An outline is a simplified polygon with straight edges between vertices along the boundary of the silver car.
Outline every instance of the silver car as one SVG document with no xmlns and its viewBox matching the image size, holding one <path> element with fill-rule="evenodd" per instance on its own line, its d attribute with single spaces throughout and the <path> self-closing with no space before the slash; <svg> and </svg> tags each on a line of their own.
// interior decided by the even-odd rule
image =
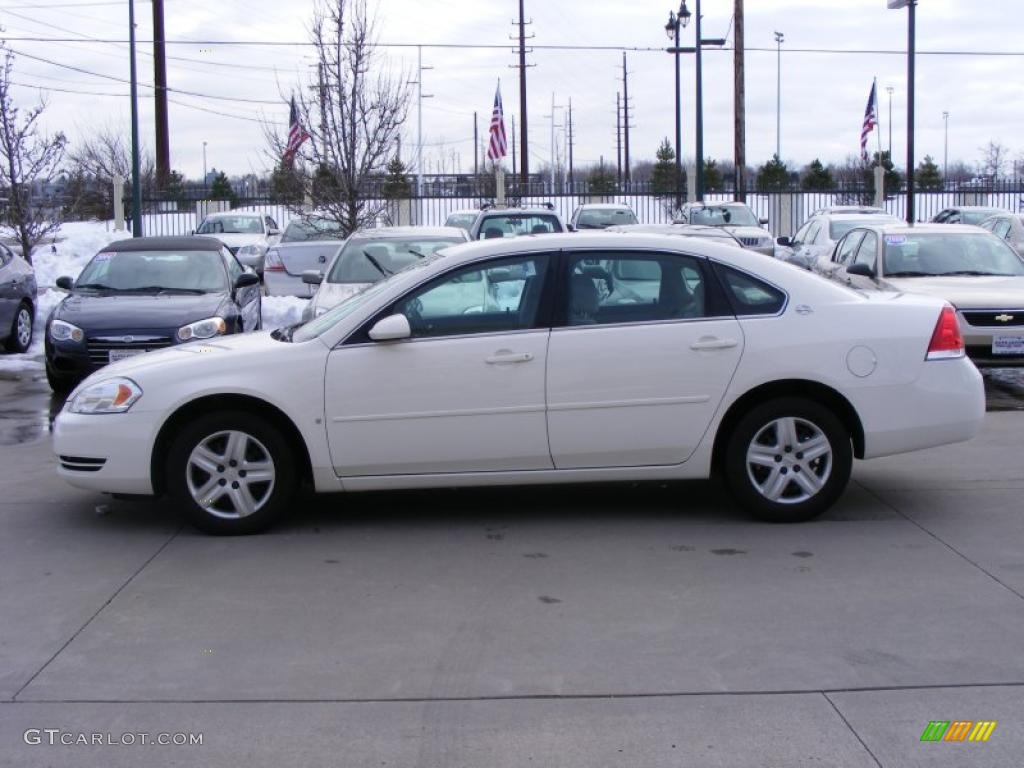
<svg viewBox="0 0 1024 768">
<path fill-rule="evenodd" d="M 967 225 L 919 224 L 912 227 L 897 223 L 852 229 L 837 245 L 831 261 L 818 261 L 817 272 L 857 289 L 922 293 L 944 299 L 954 306 L 968 354 L 978 367 L 1024 367 L 1024 260 L 1002 240 L 978 227 Z"/>
<path fill-rule="evenodd" d="M 721 227 L 736 237 L 745 248 L 770 256 L 774 256 L 774 241 L 770 233 L 763 228 L 768 219 L 759 219 L 745 203 L 726 202 L 722 203 L 686 203 L 674 223 Z"/>
<path fill-rule="evenodd" d="M 316 286 L 304 281 L 303 273 L 310 270 L 324 271 L 340 249 L 345 238 L 341 223 L 322 216 L 305 216 L 291 220 L 282 235 L 279 243 L 268 249 L 264 263 L 264 283 L 267 295 L 289 295 L 309 298 L 313 296 Z"/>
<path fill-rule="evenodd" d="M 267 250 L 278 241 L 281 231 L 273 218 L 264 214 L 240 211 L 225 211 L 208 214 L 198 228 L 193 234 L 213 237 L 223 242 L 243 266 L 250 267 L 262 277 L 264 269 L 264 260 Z"/>
<path fill-rule="evenodd" d="M 898 223 L 899 219 L 888 214 L 875 212 L 865 214 L 857 213 L 827 214 L 815 216 L 804 223 L 792 237 L 779 237 L 776 241 L 778 247 L 775 254 L 777 258 L 809 270 L 821 258 L 829 258 L 837 241 L 853 228 L 875 224 Z"/>
<path fill-rule="evenodd" d="M 470 237 L 465 229 L 442 227 L 416 227 L 403 226 L 366 229 L 352 234 L 342 245 L 324 270 L 310 269 L 303 273 L 302 280 L 318 288 L 303 314 L 304 321 L 323 314 L 347 298 L 386 277 L 450 245 L 466 242 Z"/>
<path fill-rule="evenodd" d="M 37 286 L 33 268 L 26 260 L 12 252 L 6 245 L 0 244 L 0 344 L 9 352 L 22 353 L 28 350 L 33 338 L 35 309 Z"/>
<path fill-rule="evenodd" d="M 998 237 L 1003 239 L 1021 255 L 1024 256 L 1024 214 L 1002 213 L 984 220 L 979 226 L 992 232 Z"/>
</svg>

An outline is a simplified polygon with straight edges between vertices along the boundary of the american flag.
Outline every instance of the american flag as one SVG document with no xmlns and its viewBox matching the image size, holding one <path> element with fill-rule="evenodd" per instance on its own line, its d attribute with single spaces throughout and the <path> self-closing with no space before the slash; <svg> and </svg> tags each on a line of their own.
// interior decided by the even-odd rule
<svg viewBox="0 0 1024 768">
<path fill-rule="evenodd" d="M 284 162 L 289 165 L 293 162 L 295 156 L 298 150 L 305 141 L 309 138 L 309 134 L 304 130 L 300 122 L 299 115 L 294 96 L 291 100 L 288 140 L 283 156 Z"/>
<path fill-rule="evenodd" d="M 505 157 L 507 153 L 507 142 L 503 114 L 503 109 L 499 83 L 495 97 L 490 126 L 490 139 L 487 154 L 488 159 L 493 161 Z"/>
<path fill-rule="evenodd" d="M 877 127 L 878 122 L 877 101 L 877 81 L 873 81 L 862 125 L 860 143 L 862 157 L 866 162 L 868 158 L 867 147 L 867 143 L 868 137 L 872 130 Z"/>
</svg>

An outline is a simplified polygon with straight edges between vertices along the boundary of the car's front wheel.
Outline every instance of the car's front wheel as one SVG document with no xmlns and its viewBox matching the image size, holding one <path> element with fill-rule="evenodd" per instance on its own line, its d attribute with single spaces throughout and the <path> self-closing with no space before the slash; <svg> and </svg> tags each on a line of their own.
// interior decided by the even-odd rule
<svg viewBox="0 0 1024 768">
<path fill-rule="evenodd" d="M 6 344 L 8 351 L 15 353 L 23 353 L 28 350 L 32 341 L 34 328 L 32 308 L 24 301 L 19 306 L 13 320 L 11 329 Z"/>
<path fill-rule="evenodd" d="M 852 466 L 852 449 L 849 431 L 833 412 L 816 401 L 800 398 L 780 398 L 756 406 L 740 419 L 729 438 L 726 449 L 724 469 L 728 486 L 739 503 L 757 518 L 772 522 L 802 522 L 818 516 L 834 504 L 848 484 Z"/>
<path fill-rule="evenodd" d="M 182 428 L 173 442 L 168 453 L 166 485 L 170 498 L 196 527 L 208 533 L 227 535 L 256 533 L 266 529 L 283 515 L 296 487 L 295 469 L 288 443 L 276 426 L 256 414 L 239 411 L 204 415 Z"/>
</svg>

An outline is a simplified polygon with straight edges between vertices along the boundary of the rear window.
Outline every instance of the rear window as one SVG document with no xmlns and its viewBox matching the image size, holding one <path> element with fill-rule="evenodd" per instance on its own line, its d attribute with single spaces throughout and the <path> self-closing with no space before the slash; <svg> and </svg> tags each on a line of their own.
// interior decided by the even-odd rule
<svg viewBox="0 0 1024 768">
<path fill-rule="evenodd" d="M 576 225 L 578 229 L 602 229 L 618 225 L 636 224 L 638 221 L 632 210 L 627 208 L 619 209 L 584 209 L 579 214 Z"/>
<path fill-rule="evenodd" d="M 736 316 L 775 315 L 781 312 L 786 302 L 786 293 L 748 274 L 716 263 L 715 268 L 726 290 L 727 298 Z"/>
<path fill-rule="evenodd" d="M 522 235 L 551 233 L 564 231 L 558 218 L 555 214 L 501 214 L 484 217 L 479 230 L 478 239 L 486 239 L 502 237 L 514 237 Z"/>
</svg>

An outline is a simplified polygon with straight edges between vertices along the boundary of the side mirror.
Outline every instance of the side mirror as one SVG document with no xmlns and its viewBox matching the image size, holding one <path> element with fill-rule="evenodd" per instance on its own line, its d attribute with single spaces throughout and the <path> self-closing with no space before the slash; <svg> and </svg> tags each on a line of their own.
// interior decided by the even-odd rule
<svg viewBox="0 0 1024 768">
<path fill-rule="evenodd" d="M 62 290 L 69 291 L 73 290 L 74 282 L 73 278 L 66 276 L 62 276 L 57 278 L 56 283 L 56 287 Z"/>
<path fill-rule="evenodd" d="M 776 239 L 776 243 L 781 246 L 786 247 L 794 247 L 795 243 L 790 236 L 781 236 Z"/>
<path fill-rule="evenodd" d="M 762 225 L 766 225 L 769 223 L 769 219 L 764 217 L 760 218 L 759 219 L 759 223 Z"/>
<path fill-rule="evenodd" d="M 252 272 L 246 272 L 238 276 L 234 285 L 235 290 L 258 285 L 260 281 L 258 275 Z"/>
<path fill-rule="evenodd" d="M 874 270 L 868 265 L 862 262 L 853 264 L 846 268 L 847 275 L 852 275 L 865 277 L 874 279 L 876 275 Z"/>
<path fill-rule="evenodd" d="M 323 281 L 323 275 L 317 270 L 306 270 L 302 272 L 301 279 L 304 284 L 313 285 L 320 285 Z"/>
<path fill-rule="evenodd" d="M 411 337 L 412 333 L 410 325 L 406 316 L 402 314 L 394 314 L 386 317 L 377 322 L 370 330 L 368 335 L 374 341 L 388 341 L 406 339 Z"/>
</svg>

